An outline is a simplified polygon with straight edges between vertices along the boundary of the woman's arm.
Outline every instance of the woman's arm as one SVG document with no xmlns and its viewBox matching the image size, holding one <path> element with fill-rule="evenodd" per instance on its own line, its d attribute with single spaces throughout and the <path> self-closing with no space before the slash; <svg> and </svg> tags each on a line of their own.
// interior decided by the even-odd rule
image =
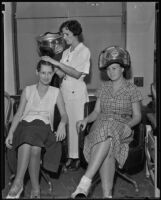
<svg viewBox="0 0 161 200">
<path fill-rule="evenodd" d="M 141 120 L 142 115 L 141 114 L 141 107 L 140 102 L 136 102 L 132 103 L 132 108 L 133 112 L 131 121 L 129 121 L 129 123 L 127 125 L 132 128 L 133 127 L 138 124 Z"/>
<path fill-rule="evenodd" d="M 55 60 L 48 56 L 42 56 L 41 59 L 49 62 L 56 66 L 63 72 L 65 73 L 63 75 L 62 72 L 60 76 L 64 75 L 65 74 L 69 75 L 77 79 L 79 79 L 82 74 L 85 74 L 82 72 L 80 72 L 75 69 L 72 67 L 67 65 Z M 59 74 L 58 75 L 61 73 L 59 72 L 58 72 Z M 57 71 L 56 72 L 57 74 Z"/>
<path fill-rule="evenodd" d="M 85 129 L 87 124 L 96 120 L 97 117 L 100 112 L 100 100 L 98 97 L 97 99 L 94 110 L 85 118 L 84 119 L 77 122 L 76 125 L 77 130 L 78 134 L 80 130 L 80 127 L 82 131 Z"/>
<path fill-rule="evenodd" d="M 14 132 L 21 118 L 27 102 L 26 95 L 26 89 L 24 89 L 21 96 L 20 100 L 20 104 L 19 105 L 16 113 L 13 118 L 12 122 L 8 135 L 13 135 Z"/>
<path fill-rule="evenodd" d="M 77 79 L 79 79 L 80 78 L 82 74 L 85 74 L 82 72 L 80 72 L 75 69 L 74 68 L 59 62 L 58 61 L 57 65 L 64 73 L 73 77 Z"/>
<path fill-rule="evenodd" d="M 65 107 L 64 101 L 60 90 L 58 97 L 57 98 L 57 102 L 56 102 L 58 107 L 59 113 L 60 111 L 61 120 L 58 126 L 58 128 L 56 134 L 56 140 L 59 141 L 63 140 L 66 136 L 66 131 L 65 127 L 68 122 L 68 118 Z"/>
<path fill-rule="evenodd" d="M 57 68 L 56 67 L 55 72 L 59 77 L 59 78 L 63 78 L 66 74 L 61 70 Z"/>
<path fill-rule="evenodd" d="M 94 108 L 94 109 L 84 120 L 88 121 L 86 122 L 89 123 L 90 123 L 96 120 L 97 117 L 100 112 L 100 100 L 98 97 Z"/>
<path fill-rule="evenodd" d="M 11 126 L 9 132 L 5 141 L 6 146 L 11 149 L 12 148 L 13 134 L 20 120 L 26 105 L 27 101 L 25 93 L 25 89 L 22 93 L 19 106 L 17 111 L 14 117 L 13 118 Z"/>
</svg>

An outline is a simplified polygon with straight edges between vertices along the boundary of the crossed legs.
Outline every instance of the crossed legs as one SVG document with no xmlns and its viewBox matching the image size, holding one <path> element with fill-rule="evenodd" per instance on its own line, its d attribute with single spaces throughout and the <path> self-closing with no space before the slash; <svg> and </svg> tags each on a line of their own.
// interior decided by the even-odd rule
<svg viewBox="0 0 161 200">
<path fill-rule="evenodd" d="M 92 179 L 102 164 L 104 160 L 108 154 L 108 153 L 110 149 L 111 142 L 110 139 L 107 139 L 106 141 L 96 144 L 91 150 L 91 155 L 85 175 L 86 176 L 91 179 Z"/>
<path fill-rule="evenodd" d="M 103 198 L 106 198 L 111 196 L 112 197 L 113 182 L 114 178 L 115 170 L 115 160 L 112 154 L 109 153 L 106 157 L 101 166 L 99 170 L 100 175 L 101 179 L 103 195 Z"/>
<path fill-rule="evenodd" d="M 113 174 L 111 174 L 111 176 L 108 175 L 108 173 L 112 173 L 116 170 L 115 169 L 111 169 L 111 167 L 115 167 L 114 165 L 114 159 L 111 157 L 110 156 L 109 152 L 111 145 L 111 140 L 109 137 L 106 141 L 96 144 L 91 150 L 91 156 L 88 165 L 87 169 L 78 186 L 76 190 L 72 195 L 72 196 L 74 199 L 79 192 L 83 193 L 83 191 L 86 196 L 88 193 L 89 188 L 91 184 L 91 181 L 94 176 L 98 170 L 100 170 L 101 182 L 102 180 L 103 195 L 107 197 L 108 194 L 109 196 L 109 188 L 111 191 L 111 189 L 113 182 Z M 109 183 L 112 179 L 112 182 L 109 187 Z M 109 157 L 110 159 L 111 162 L 109 162 Z M 106 170 L 107 168 L 107 172 Z"/>
</svg>

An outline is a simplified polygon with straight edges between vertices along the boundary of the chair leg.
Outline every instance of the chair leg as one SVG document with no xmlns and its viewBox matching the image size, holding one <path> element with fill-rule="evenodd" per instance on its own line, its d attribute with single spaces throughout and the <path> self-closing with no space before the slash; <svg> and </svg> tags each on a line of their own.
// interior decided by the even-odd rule
<svg viewBox="0 0 161 200">
<path fill-rule="evenodd" d="M 42 176 L 49 186 L 49 192 L 52 192 L 53 188 L 52 182 L 49 180 L 49 176 L 41 169 L 40 172 L 42 175 Z"/>
<path fill-rule="evenodd" d="M 124 179 L 128 181 L 134 185 L 136 193 L 137 192 L 139 192 L 138 183 L 137 185 L 136 181 L 133 180 L 133 179 L 122 173 L 117 170 L 116 171 L 118 174 L 119 175 L 124 178 Z"/>
</svg>

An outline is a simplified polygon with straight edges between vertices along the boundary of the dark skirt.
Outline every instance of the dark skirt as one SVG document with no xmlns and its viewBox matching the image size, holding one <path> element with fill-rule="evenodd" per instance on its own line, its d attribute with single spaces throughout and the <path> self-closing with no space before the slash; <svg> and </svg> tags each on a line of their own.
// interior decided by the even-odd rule
<svg viewBox="0 0 161 200">
<path fill-rule="evenodd" d="M 13 147 L 12 151 L 17 151 L 18 148 L 23 144 L 28 144 L 32 146 L 37 146 L 43 148 L 44 151 L 42 159 L 43 163 L 42 163 L 44 168 L 48 170 L 53 172 L 57 172 L 60 163 L 61 155 L 62 151 L 60 142 L 56 142 L 56 138 L 55 134 L 51 131 L 51 128 L 49 124 L 45 124 L 43 121 L 39 120 L 33 120 L 32 122 L 28 122 L 24 120 L 22 120 L 18 125 L 14 133 L 13 140 Z"/>
<path fill-rule="evenodd" d="M 16 148 L 17 148 L 24 143 L 26 143 L 32 145 L 32 146 L 45 147 L 45 144 L 48 138 L 49 134 L 52 134 L 51 129 L 49 124 L 45 124 L 43 121 L 39 120 L 35 120 L 31 122 L 28 122 L 24 120 L 22 120 L 17 127 L 14 133 L 13 142 L 13 147 Z"/>
</svg>

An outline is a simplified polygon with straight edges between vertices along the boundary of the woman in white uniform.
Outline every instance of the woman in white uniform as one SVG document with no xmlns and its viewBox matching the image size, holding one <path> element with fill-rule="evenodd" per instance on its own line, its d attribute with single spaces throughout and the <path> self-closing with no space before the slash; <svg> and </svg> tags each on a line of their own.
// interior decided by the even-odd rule
<svg viewBox="0 0 161 200">
<path fill-rule="evenodd" d="M 61 86 L 61 90 L 64 98 L 66 110 L 68 115 L 69 120 L 68 145 L 68 159 L 65 165 L 66 168 L 69 169 L 74 170 L 78 168 L 79 164 L 78 140 L 78 136 L 76 128 L 76 122 L 84 118 L 84 105 L 88 100 L 88 96 L 87 89 L 86 85 L 84 81 L 84 77 L 89 74 L 90 64 L 90 52 L 88 48 L 80 41 L 80 37 L 82 32 L 82 28 L 80 23 L 75 20 L 70 20 L 63 23 L 62 24 L 59 29 L 63 36 L 69 48 L 64 51 L 60 62 L 57 61 L 47 56 L 43 56 L 42 59 L 50 62 L 55 65 L 57 69 L 56 73 L 63 79 Z"/>
</svg>

